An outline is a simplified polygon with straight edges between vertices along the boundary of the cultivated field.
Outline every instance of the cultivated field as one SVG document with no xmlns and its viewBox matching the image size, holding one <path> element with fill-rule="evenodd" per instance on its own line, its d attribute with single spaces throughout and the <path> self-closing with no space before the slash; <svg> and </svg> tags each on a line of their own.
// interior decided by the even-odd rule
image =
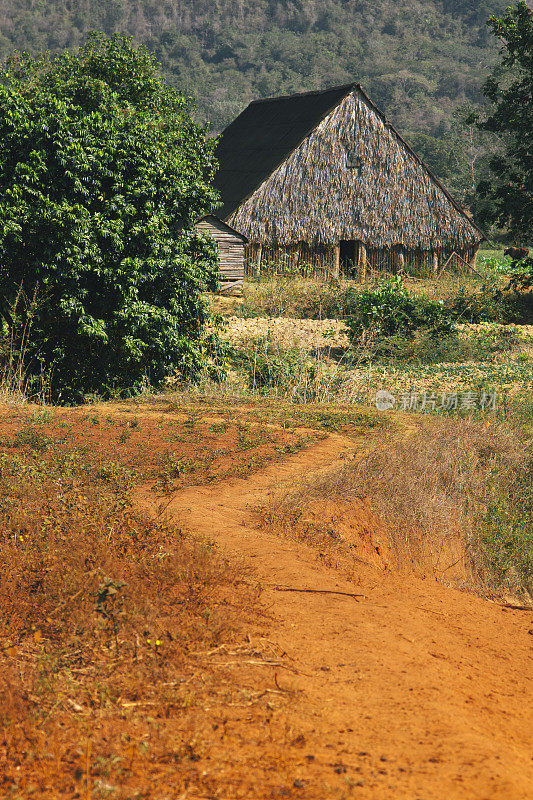
<svg viewBox="0 0 533 800">
<path fill-rule="evenodd" d="M 221 338 L 234 349 L 225 357 L 230 366 L 229 376 L 218 385 L 217 391 L 233 396 L 254 393 L 288 398 L 297 402 L 308 401 L 374 404 L 377 391 L 386 390 L 396 398 L 396 408 L 405 407 L 405 395 L 435 396 L 437 408 L 442 406 L 442 395 L 470 393 L 480 399 L 483 392 L 498 396 L 500 404 L 531 397 L 533 392 L 533 305 L 530 294 L 523 297 L 505 290 L 509 280 L 510 260 L 497 251 L 483 251 L 478 258 L 477 272 L 466 275 L 444 275 L 439 280 L 406 278 L 403 286 L 412 296 L 440 303 L 449 310 L 456 329 L 455 333 L 441 332 L 429 337 L 419 331 L 411 341 L 396 336 L 383 341 L 372 331 L 361 342 L 350 338 L 349 321 L 356 312 L 356 299 L 365 287 L 347 281 L 330 283 L 287 275 L 280 275 L 249 282 L 242 298 L 213 298 L 214 309 L 224 318 L 225 328 Z M 381 275 L 374 276 L 374 286 L 379 285 Z M 203 391 L 211 391 L 206 383 Z"/>
</svg>

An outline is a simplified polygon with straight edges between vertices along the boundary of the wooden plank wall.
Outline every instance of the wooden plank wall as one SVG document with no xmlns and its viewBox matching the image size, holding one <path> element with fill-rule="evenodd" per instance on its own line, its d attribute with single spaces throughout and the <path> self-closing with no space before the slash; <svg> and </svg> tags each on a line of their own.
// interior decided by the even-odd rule
<svg viewBox="0 0 533 800">
<path fill-rule="evenodd" d="M 218 225 L 216 220 L 212 219 L 206 219 L 198 222 L 196 226 L 199 230 L 209 232 L 218 244 L 220 270 L 223 282 L 232 282 L 244 279 L 244 242 L 238 234 L 234 234 L 222 225 Z"/>
</svg>

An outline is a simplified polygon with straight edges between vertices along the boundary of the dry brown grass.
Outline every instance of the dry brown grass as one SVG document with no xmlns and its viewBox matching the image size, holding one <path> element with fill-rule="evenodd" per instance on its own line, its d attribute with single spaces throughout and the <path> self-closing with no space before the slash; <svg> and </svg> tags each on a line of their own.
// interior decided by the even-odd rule
<svg viewBox="0 0 533 800">
<path fill-rule="evenodd" d="M 292 697 L 276 689 L 272 664 L 281 660 L 266 639 L 267 619 L 259 601 L 259 590 L 241 565 L 228 563 L 210 543 L 136 512 L 130 502 L 131 472 L 124 479 L 125 466 L 138 457 L 134 434 L 115 448 L 112 474 L 102 474 L 102 463 L 82 447 L 84 434 L 97 429 L 108 443 L 110 434 L 91 412 L 91 421 L 54 413 L 29 426 L 26 414 L 8 413 L 0 465 L 0 797 L 113 798 L 180 796 L 192 791 L 199 796 L 212 796 L 221 791 L 233 797 L 267 797 L 280 786 L 291 785 L 295 757 L 288 752 L 284 709 Z M 253 431 L 241 427 L 234 436 L 237 451 L 254 446 Z M 263 757 L 264 729 L 276 734 Z M 144 419 L 131 432 L 151 428 Z M 159 444 L 164 455 L 169 445 L 163 437 Z M 270 770 L 273 758 L 280 770 Z M 202 427 L 195 421 L 193 434 Z"/>
<path fill-rule="evenodd" d="M 212 553 L 208 545 L 195 542 L 180 532 L 142 517 L 132 511 L 126 498 L 96 491 L 90 486 L 37 480 L 24 474 L 17 459 L 15 466 L 4 460 L 0 488 L 0 518 L 3 532 L 0 550 L 1 579 L 0 584 L 0 632 L 5 648 L 24 646 L 27 641 L 43 641 L 59 654 L 65 666 L 91 663 L 96 650 L 115 659 L 139 661 L 140 653 L 151 655 L 153 649 L 146 646 L 145 632 L 151 641 L 162 641 L 158 652 L 167 661 L 179 656 L 189 642 L 199 640 L 210 646 L 219 642 L 232 627 L 232 614 L 228 615 L 224 597 L 225 589 L 239 578 L 239 570 L 232 570 Z M 242 606 L 254 606 L 246 596 Z M 203 614 L 209 607 L 209 621 Z M 70 655 L 74 647 L 73 663 Z"/>
<path fill-rule="evenodd" d="M 102 719 L 108 735 L 131 727 L 123 716 L 128 708 L 166 707 L 166 714 L 183 715 L 183 709 L 202 700 L 209 678 L 188 655 L 191 650 L 208 650 L 233 641 L 244 623 L 258 615 L 257 592 L 243 581 L 240 567 L 230 567 L 207 543 L 197 542 L 179 531 L 135 514 L 125 497 L 106 492 L 80 480 L 36 472 L 31 459 L 3 457 L 0 476 L 0 570 L 1 720 L 6 734 L 0 752 L 4 775 L 3 792 L 22 788 L 17 778 L 27 780 L 52 797 L 75 792 L 77 781 L 63 763 L 49 765 L 36 743 L 59 737 L 62 748 L 79 746 L 80 726 L 68 716 L 73 714 L 86 722 L 89 717 Z M 114 781 L 125 778 L 123 757 L 112 747 L 117 760 Z M 93 740 L 94 753 L 103 755 L 107 743 L 96 734 Z M 25 741 L 34 743 L 33 747 L 26 745 L 13 763 L 15 753 Z"/>
<path fill-rule="evenodd" d="M 288 494 L 273 496 L 270 505 L 262 511 L 264 522 L 315 544 L 339 547 L 338 537 L 332 536 L 330 520 L 326 512 L 318 522 L 317 506 L 320 502 L 334 504 L 337 530 L 350 517 L 369 516 L 364 504 L 369 502 L 378 519 L 367 519 L 367 527 L 379 537 L 385 527 L 395 567 L 405 567 L 432 574 L 443 582 L 478 586 L 491 583 L 491 576 L 481 550 L 476 520 L 496 498 L 505 496 L 506 490 L 531 456 L 531 447 L 512 426 L 494 421 L 482 422 L 440 419 L 428 421 L 406 439 L 389 442 L 323 475 L 319 479 L 298 487 Z M 315 520 L 309 520 L 309 507 L 315 508 Z"/>
</svg>

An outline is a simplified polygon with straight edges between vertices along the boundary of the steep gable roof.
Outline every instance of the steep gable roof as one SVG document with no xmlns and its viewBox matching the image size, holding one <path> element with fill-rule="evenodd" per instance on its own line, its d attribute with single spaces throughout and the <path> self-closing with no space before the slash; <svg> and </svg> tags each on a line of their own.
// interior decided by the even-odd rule
<svg viewBox="0 0 533 800">
<path fill-rule="evenodd" d="M 222 133 L 218 143 L 216 153 L 220 166 L 214 182 L 221 195 L 223 205 L 216 213 L 224 220 L 268 177 L 336 105 L 358 85 L 352 83 L 326 90 L 258 100 L 252 102 Z"/>
<path fill-rule="evenodd" d="M 218 143 L 216 153 L 220 166 L 214 183 L 221 195 L 223 205 L 216 213 L 223 219 L 228 219 L 289 156 L 348 95 L 355 91 L 359 94 L 392 134 L 419 164 L 436 187 L 442 192 L 453 207 L 478 235 L 478 240 L 486 238 L 484 233 L 475 224 L 403 138 L 370 99 L 358 83 L 350 83 L 328 89 L 253 101 L 222 133 Z"/>
</svg>

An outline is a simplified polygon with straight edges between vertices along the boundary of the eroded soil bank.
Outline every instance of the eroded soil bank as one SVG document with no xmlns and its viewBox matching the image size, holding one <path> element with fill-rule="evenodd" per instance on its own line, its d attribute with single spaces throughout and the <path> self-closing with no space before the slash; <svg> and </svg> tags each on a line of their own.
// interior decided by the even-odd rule
<svg viewBox="0 0 533 800">
<path fill-rule="evenodd" d="M 172 397 L 71 409 L 4 408 L 0 414 L 2 557 L 0 633 L 0 795 L 5 797 L 80 798 L 223 800 L 282 798 L 330 800 L 524 800 L 532 789 L 531 660 L 533 614 L 437 583 L 432 563 L 399 562 L 387 546 L 387 535 L 366 500 L 326 498 L 308 503 L 294 530 L 271 523 L 259 511 L 276 495 L 296 488 L 303 479 L 319 478 L 388 442 L 419 435 L 418 417 L 393 413 L 385 417 L 365 409 Z M 323 546 L 330 530 L 335 547 Z M 459 571 L 452 576 L 460 583 L 467 575 Z"/>
</svg>

